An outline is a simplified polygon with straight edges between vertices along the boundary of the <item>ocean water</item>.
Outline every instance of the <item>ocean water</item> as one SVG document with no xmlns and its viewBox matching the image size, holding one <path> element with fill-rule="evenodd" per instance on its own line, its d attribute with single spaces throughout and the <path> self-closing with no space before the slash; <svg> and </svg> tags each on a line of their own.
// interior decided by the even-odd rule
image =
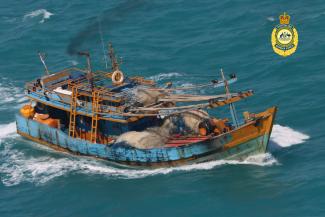
<svg viewBox="0 0 325 217">
<path fill-rule="evenodd" d="M 227 0 L 217 1 L 170 0 L 78 1 L 14 1 L 0 0 L 0 145 L 0 217 L 31 216 L 229 216 L 325 216 L 325 87 L 325 5 L 324 1 L 260 1 L 256 0 L 234 1 Z M 234 90 L 255 89 L 255 96 L 237 104 L 238 114 L 246 110 L 258 112 L 276 104 L 279 109 L 267 154 L 250 157 L 244 161 L 214 161 L 195 165 L 151 170 L 134 170 L 117 168 L 106 162 L 59 153 L 22 138 L 15 133 L 14 115 L 27 100 L 23 97 L 24 83 L 45 73 L 36 53 L 42 51 L 47 53 L 47 63 L 50 70 L 55 71 L 70 66 L 84 67 L 85 60 L 75 55 L 78 50 L 90 50 L 94 69 L 106 68 L 102 42 L 112 41 L 116 51 L 123 59 L 122 69 L 128 75 L 141 75 L 161 83 L 172 81 L 176 85 L 186 86 L 218 78 L 220 67 L 227 73 L 236 73 L 240 80 L 230 87 Z M 278 20 L 278 16 L 285 11 L 291 15 L 291 23 L 295 25 L 299 34 L 299 45 L 296 53 L 286 58 L 275 55 L 270 44 L 270 35 Z M 212 93 L 219 90 L 198 90 L 199 93 Z M 226 112 L 217 110 L 211 113 L 218 116 Z"/>
</svg>

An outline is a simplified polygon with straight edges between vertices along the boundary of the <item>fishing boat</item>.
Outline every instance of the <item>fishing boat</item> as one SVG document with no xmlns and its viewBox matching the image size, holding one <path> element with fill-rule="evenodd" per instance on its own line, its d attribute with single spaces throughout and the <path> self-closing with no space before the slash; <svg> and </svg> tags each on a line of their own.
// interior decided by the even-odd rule
<svg viewBox="0 0 325 217">
<path fill-rule="evenodd" d="M 47 74 L 25 84 L 25 96 L 31 100 L 28 104 L 23 105 L 16 117 L 17 133 L 26 138 L 59 151 L 104 159 L 117 164 L 133 167 L 166 167 L 197 163 L 221 159 L 242 160 L 252 155 L 266 152 L 277 108 L 271 107 L 260 113 L 243 112 L 242 118 L 238 118 L 235 108 L 234 103 L 253 95 L 253 90 L 247 90 L 234 93 L 230 91 L 229 85 L 237 81 L 236 75 L 225 76 L 224 71 L 220 72 L 220 79 L 186 87 L 182 86 L 178 87 L 169 82 L 163 85 L 158 85 L 155 81 L 139 76 L 126 76 L 120 69 L 121 62 L 115 54 L 113 47 L 109 43 L 108 52 L 111 62 L 111 70 L 92 70 L 89 52 L 80 52 L 87 60 L 86 68 L 68 68 L 54 73 L 50 73 L 45 63 L 44 55 L 40 54 L 40 58 Z M 214 117 L 209 114 L 209 110 L 229 105 L 231 118 Z M 221 94 L 204 95 L 192 94 L 191 90 L 207 88 L 221 88 L 226 90 Z"/>
</svg>

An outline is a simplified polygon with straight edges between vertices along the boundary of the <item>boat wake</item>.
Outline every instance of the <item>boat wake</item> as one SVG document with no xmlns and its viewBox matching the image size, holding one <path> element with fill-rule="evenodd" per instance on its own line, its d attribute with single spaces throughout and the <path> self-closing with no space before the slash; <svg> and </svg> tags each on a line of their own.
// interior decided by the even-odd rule
<svg viewBox="0 0 325 217">
<path fill-rule="evenodd" d="M 209 170 L 219 166 L 236 164 L 266 166 L 277 164 L 276 159 L 271 154 L 267 154 L 252 156 L 243 161 L 233 161 L 221 160 L 197 164 L 170 168 L 146 169 L 142 170 L 128 169 L 122 169 L 111 166 L 104 162 L 86 158 L 78 158 L 71 156 L 62 158 L 44 157 L 27 157 L 24 153 L 7 146 L 0 152 L 1 161 L 3 161 L 0 166 L 1 181 L 6 186 L 10 186 L 17 185 L 24 182 L 29 182 L 38 185 L 43 184 L 57 177 L 70 174 L 101 175 L 108 178 L 127 179 L 135 179 L 158 175 L 163 175 L 176 172 L 199 170 Z"/>
<path fill-rule="evenodd" d="M 8 124 L 1 124 L 0 127 L 0 143 L 6 139 L 11 138 L 16 136 L 16 123 L 14 122 L 12 122 Z"/>
<path fill-rule="evenodd" d="M 9 82 L 8 84 L 8 82 L 4 80 L 5 81 L 1 81 L 0 86 L 0 104 L 4 105 L 4 104 L 8 103 L 12 103 L 17 101 L 20 102 L 25 99 L 24 96 L 23 91 L 19 88 Z"/>
<path fill-rule="evenodd" d="M 17 185 L 24 182 L 29 182 L 38 185 L 43 184 L 57 177 L 73 174 L 96 175 L 101 175 L 108 178 L 127 179 L 135 179 L 158 175 L 163 175 L 171 173 L 192 171 L 199 170 L 209 170 L 220 167 L 224 165 L 245 165 L 266 166 L 279 165 L 278 161 L 269 153 L 251 156 L 243 161 L 227 160 L 219 160 L 197 164 L 169 168 L 147 169 L 140 170 L 128 169 L 123 169 L 112 166 L 103 161 L 99 161 L 83 157 L 77 157 L 69 155 L 61 156 L 30 156 L 14 147 L 14 141 L 20 141 L 15 138 L 15 122 L 3 125 L 0 125 L 0 168 L 1 180 L 4 185 L 9 186 Z M 287 147 L 304 142 L 309 136 L 296 131 L 290 128 L 279 125 L 275 125 L 271 138 L 273 142 L 283 147 Z M 45 148 L 38 144 L 32 143 L 36 148 L 43 149 Z"/>
<path fill-rule="evenodd" d="M 24 97 L 23 91 L 21 88 L 17 87 L 17 85 L 10 81 L 5 78 L 1 78 L 0 87 L 0 110 L 5 110 L 15 108 L 17 108 L 21 106 L 21 104 L 27 101 L 27 99 L 28 98 Z M 18 105 L 17 103 L 18 101 Z"/>
<path fill-rule="evenodd" d="M 25 14 L 23 19 L 24 21 L 30 18 L 39 17 L 37 16 L 42 16 L 42 18 L 39 22 L 39 23 L 43 23 L 53 15 L 54 15 L 54 14 L 50 12 L 45 9 L 39 9 L 34 11 L 33 11 L 27 14 Z"/>
</svg>

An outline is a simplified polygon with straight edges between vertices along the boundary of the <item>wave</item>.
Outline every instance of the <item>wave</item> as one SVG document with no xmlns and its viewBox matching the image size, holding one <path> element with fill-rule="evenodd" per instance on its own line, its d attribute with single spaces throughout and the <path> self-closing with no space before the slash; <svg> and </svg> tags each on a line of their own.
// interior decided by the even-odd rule
<svg viewBox="0 0 325 217">
<path fill-rule="evenodd" d="M 24 98 L 23 90 L 15 85 L 12 81 L 4 79 L 2 79 L 2 81 L 0 83 L 0 111 L 6 110 L 11 109 L 9 110 L 15 109 L 15 110 L 21 107 L 21 105 L 27 101 L 28 100 L 25 96 Z"/>
<path fill-rule="evenodd" d="M 5 103 L 9 103 L 14 101 L 17 99 L 22 100 L 22 99 L 24 95 L 22 92 L 23 91 L 19 88 L 7 83 L 5 85 L 4 83 L 0 83 L 0 100 L 1 104 Z"/>
<path fill-rule="evenodd" d="M 276 160 L 270 153 L 252 156 L 243 161 L 227 160 L 220 160 L 197 164 L 169 168 L 147 169 L 141 170 L 116 168 L 100 161 L 96 161 L 82 157 L 77 159 L 74 157 L 61 158 L 59 159 L 51 157 L 27 157 L 24 153 L 6 146 L 4 150 L 0 152 L 0 157 L 4 162 L 0 164 L 0 173 L 3 175 L 1 180 L 4 185 L 9 186 L 17 185 L 24 182 L 28 182 L 36 184 L 36 185 L 43 184 L 57 177 L 69 174 L 100 175 L 108 178 L 135 179 L 158 175 L 163 175 L 176 172 L 199 170 L 209 170 L 224 165 L 246 165 L 269 166 L 277 164 Z"/>
<path fill-rule="evenodd" d="M 79 62 L 75 60 L 70 60 L 67 62 L 73 66 L 75 66 L 79 64 Z"/>
<path fill-rule="evenodd" d="M 299 144 L 303 143 L 310 138 L 310 136 L 300 132 L 296 131 L 295 130 L 291 128 L 286 126 L 282 126 L 277 124 L 276 123 L 273 127 L 272 133 L 270 138 L 272 142 L 273 142 L 277 145 L 283 148 L 286 147 L 290 147 L 290 146 Z"/>
<path fill-rule="evenodd" d="M 147 169 L 140 170 L 130 169 L 123 169 L 112 166 L 103 161 L 99 161 L 85 157 L 77 157 L 64 154 L 65 156 L 61 158 L 57 156 L 42 156 L 38 157 L 28 156 L 23 152 L 13 147 L 12 142 L 4 139 L 15 137 L 16 128 L 14 122 L 2 125 L 0 125 L 0 139 L 1 143 L 0 160 L 0 168 L 1 180 L 4 185 L 9 186 L 17 185 L 24 182 L 29 182 L 37 185 L 45 183 L 55 178 L 69 174 L 101 175 L 107 178 L 130 179 L 144 178 L 149 176 L 162 175 L 178 172 L 202 170 L 209 170 L 226 165 L 245 165 L 266 166 L 279 165 L 278 161 L 269 153 L 250 156 L 243 161 L 231 160 L 218 160 L 202 163 L 169 168 Z M 279 125 L 275 125 L 270 139 L 282 147 L 286 147 L 303 142 L 310 137 L 287 127 Z M 30 142 L 35 146 L 48 151 L 48 148 L 43 148 L 43 146 Z"/>
<path fill-rule="evenodd" d="M 268 19 L 267 20 L 271 22 L 274 22 L 275 20 L 275 18 L 271 16 L 266 18 Z"/>
<path fill-rule="evenodd" d="M 172 80 L 173 86 L 173 88 L 178 87 L 191 87 L 195 86 L 195 84 L 188 82 L 180 81 L 176 81 L 172 78 L 179 77 L 186 75 L 184 73 L 174 72 L 170 72 L 168 73 L 162 73 L 152 76 L 148 77 L 148 79 L 156 81 L 161 83 Z M 176 90 L 175 93 L 178 94 L 186 94 L 184 93 L 191 94 L 206 94 L 208 90 L 204 88 L 192 88 L 194 89 L 186 90 Z"/>
<path fill-rule="evenodd" d="M 15 23 L 17 20 L 17 18 L 15 17 L 2 16 L 1 18 L 4 23 Z"/>
<path fill-rule="evenodd" d="M 159 81 L 169 79 L 174 77 L 178 77 L 183 76 L 183 74 L 176 72 L 172 72 L 168 73 L 161 73 L 157 75 L 151 76 L 148 78 L 155 81 Z"/>
<path fill-rule="evenodd" d="M 0 143 L 3 140 L 13 136 L 16 132 L 16 123 L 14 122 L 12 122 L 8 124 L 1 124 L 0 127 Z"/>
<path fill-rule="evenodd" d="M 42 16 L 42 20 L 41 18 L 40 23 L 43 23 L 53 15 L 54 15 L 54 14 L 50 12 L 45 9 L 39 9 L 34 11 L 33 11 L 27 14 L 25 14 L 23 20 L 25 20 L 29 18 L 33 18 L 35 17 Z"/>
</svg>

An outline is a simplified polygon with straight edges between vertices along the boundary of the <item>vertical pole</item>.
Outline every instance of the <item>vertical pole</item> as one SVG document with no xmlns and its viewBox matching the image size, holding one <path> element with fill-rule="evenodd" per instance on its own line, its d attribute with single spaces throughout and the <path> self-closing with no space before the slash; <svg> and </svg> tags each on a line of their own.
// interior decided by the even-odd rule
<svg viewBox="0 0 325 217">
<path fill-rule="evenodd" d="M 238 120 L 234 104 L 232 103 L 230 103 L 229 106 L 230 112 L 232 117 L 233 123 L 236 129 L 238 126 Z M 222 69 L 221 70 L 221 75 L 224 83 L 226 94 L 228 99 L 231 98 L 230 89 L 229 91 L 228 81 L 226 80 Z"/>
<path fill-rule="evenodd" d="M 94 87 L 92 72 L 91 69 L 91 67 L 90 54 L 88 53 L 86 56 L 87 60 L 88 72 L 89 81 L 91 88 L 92 91 Z"/>
<path fill-rule="evenodd" d="M 89 52 L 78 52 L 79 55 L 83 55 L 86 56 L 87 60 L 87 73 L 88 81 L 91 87 L 91 89 L 92 91 L 94 87 L 93 80 L 92 72 L 91 67 L 91 63 L 90 56 Z"/>
<path fill-rule="evenodd" d="M 46 74 L 49 75 L 49 72 L 47 66 L 45 62 L 45 54 L 40 52 L 38 52 L 38 54 L 43 65 L 45 69 Z"/>
<path fill-rule="evenodd" d="M 112 70 L 113 72 L 117 70 L 119 70 L 119 64 L 116 58 L 115 52 L 111 42 L 110 41 L 108 45 L 109 51 L 109 55 L 111 62 Z"/>
</svg>

